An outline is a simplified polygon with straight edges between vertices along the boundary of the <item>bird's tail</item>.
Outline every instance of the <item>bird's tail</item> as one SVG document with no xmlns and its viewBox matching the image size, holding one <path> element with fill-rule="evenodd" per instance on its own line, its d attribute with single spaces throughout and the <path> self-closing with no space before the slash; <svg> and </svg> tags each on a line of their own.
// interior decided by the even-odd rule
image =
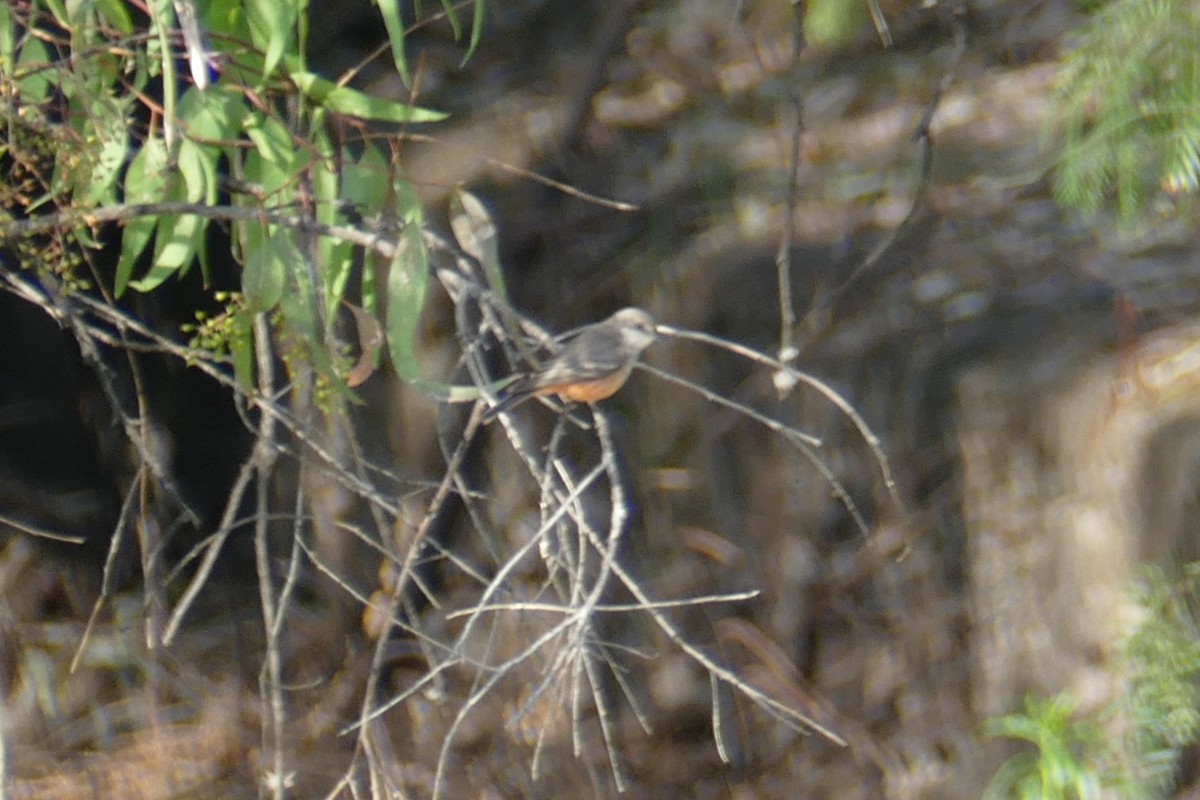
<svg viewBox="0 0 1200 800">
<path fill-rule="evenodd" d="M 488 424 L 498 417 L 502 413 L 504 413 L 533 396 L 534 392 L 527 386 L 527 378 L 523 377 L 511 383 L 500 392 L 498 396 L 499 402 L 486 411 L 482 419 L 482 424 Z"/>
</svg>

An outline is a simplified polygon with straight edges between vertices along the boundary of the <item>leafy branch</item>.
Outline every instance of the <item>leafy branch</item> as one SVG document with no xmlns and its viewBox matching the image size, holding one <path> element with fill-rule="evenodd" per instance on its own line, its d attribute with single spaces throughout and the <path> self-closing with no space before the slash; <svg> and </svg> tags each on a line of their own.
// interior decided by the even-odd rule
<svg viewBox="0 0 1200 800">
<path fill-rule="evenodd" d="M 1193 4 L 1172 0 L 1118 0 L 1104 6 L 1079 34 L 1078 46 L 1066 58 L 1058 95 L 1066 121 L 1066 136 L 1055 179 L 1054 191 L 1061 204 L 1088 213 L 1096 212 L 1113 200 L 1125 221 L 1144 214 L 1156 194 L 1189 195 L 1200 191 L 1200 19 Z"/>
</svg>

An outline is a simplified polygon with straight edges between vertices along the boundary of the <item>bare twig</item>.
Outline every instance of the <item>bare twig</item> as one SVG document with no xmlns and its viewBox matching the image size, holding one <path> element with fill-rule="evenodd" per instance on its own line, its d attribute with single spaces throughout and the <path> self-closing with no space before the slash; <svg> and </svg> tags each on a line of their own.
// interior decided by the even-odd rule
<svg viewBox="0 0 1200 800">
<path fill-rule="evenodd" d="M 880 469 L 882 480 L 897 508 L 903 507 L 896 487 L 896 483 L 878 437 L 849 402 L 824 382 L 812 375 L 795 369 L 748 347 L 709 334 L 659 325 L 660 334 L 700 342 L 723 349 L 773 370 L 791 372 L 796 380 L 813 388 L 828 400 L 850 420 L 872 452 Z M 744 412 L 744 406 L 737 410 Z M 756 419 L 762 422 L 759 414 Z"/>
<path fill-rule="evenodd" d="M 792 85 L 787 94 L 786 123 L 790 130 L 789 143 L 784 161 L 788 165 L 785 192 L 785 217 L 775 260 L 777 274 L 780 315 L 780 343 L 777 359 L 788 366 L 800 355 L 795 343 L 795 315 L 791 282 L 792 248 L 795 237 L 795 216 L 799 190 L 798 179 L 804 132 L 804 97 L 799 86 Z M 794 38 L 797 59 L 802 53 L 805 45 L 804 22 L 806 3 L 793 3 L 792 13 L 795 31 Z M 793 375 L 787 371 L 777 371 L 774 377 L 775 386 L 781 398 L 787 395 L 794 386 Z"/>
<path fill-rule="evenodd" d="M 105 602 L 112 593 L 116 561 L 121 545 L 124 540 L 124 532 L 130 527 L 129 518 L 137 492 L 138 482 L 134 481 L 126 492 L 117 524 L 110 540 L 109 546 L 102 572 L 101 587 L 99 595 L 95 601 L 69 668 L 73 675 L 80 663 Z"/>
<path fill-rule="evenodd" d="M 274 596 L 269 539 L 270 484 L 276 456 L 276 423 L 273 417 L 262 415 L 249 463 L 253 463 L 256 481 L 254 547 L 262 616 L 267 645 L 259 679 L 260 692 L 268 701 L 269 713 L 262 718 L 262 744 L 271 767 L 268 788 L 276 800 L 283 800 L 286 781 L 285 750 L 283 741 L 284 719 L 282 660 L 279 645 L 280 629 L 278 619 L 282 612 Z M 271 336 L 265 314 L 257 314 L 253 320 L 259 396 L 268 397 L 274 392 L 275 376 Z M 299 530 L 294 530 L 293 543 L 300 540 Z M 298 497 L 302 497 L 302 489 L 297 488 Z"/>
<path fill-rule="evenodd" d="M 967 33 L 964 8 L 961 0 L 952 3 L 951 15 L 954 34 L 954 48 L 950 62 L 931 98 L 913 135 L 913 139 L 918 143 L 919 155 L 918 176 L 911 203 L 906 215 L 871 251 L 839 286 L 828 294 L 808 312 L 809 320 L 814 323 L 848 291 L 859 279 L 876 265 L 917 217 L 924 207 L 931 181 L 933 149 L 933 138 L 931 132 L 931 123 L 943 97 L 955 80 L 963 57 L 966 51 Z M 876 18 L 876 25 L 883 19 L 880 13 Z"/>
<path fill-rule="evenodd" d="M 60 533 L 18 519 L 9 515 L 0 513 L 0 523 L 36 537 L 71 544 L 82 544 L 86 542 L 85 537 Z"/>
</svg>

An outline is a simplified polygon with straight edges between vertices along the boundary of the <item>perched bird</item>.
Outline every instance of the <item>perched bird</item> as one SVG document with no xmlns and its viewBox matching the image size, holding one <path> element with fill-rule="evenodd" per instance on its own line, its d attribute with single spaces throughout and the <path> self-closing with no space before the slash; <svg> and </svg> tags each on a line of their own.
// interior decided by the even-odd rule
<svg viewBox="0 0 1200 800">
<path fill-rule="evenodd" d="M 556 395 L 568 401 L 590 404 L 611 396 L 623 386 L 640 355 L 657 337 L 656 327 L 652 317 L 644 310 L 633 307 L 622 309 L 603 321 L 584 327 L 558 352 L 536 371 L 518 376 L 499 393 L 499 402 L 486 413 L 482 421 L 486 423 L 530 397 Z"/>
</svg>

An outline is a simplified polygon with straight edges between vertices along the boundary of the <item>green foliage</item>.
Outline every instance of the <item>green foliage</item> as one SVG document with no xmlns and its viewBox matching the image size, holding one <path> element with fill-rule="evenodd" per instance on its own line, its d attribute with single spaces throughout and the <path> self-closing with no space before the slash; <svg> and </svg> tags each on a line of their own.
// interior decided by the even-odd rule
<svg viewBox="0 0 1200 800">
<path fill-rule="evenodd" d="M 990 720 L 985 727 L 990 735 L 1024 740 L 1034 745 L 1035 751 L 1016 754 L 1002 766 L 983 795 L 985 799 L 1018 798 L 1022 800 L 1089 800 L 1100 797 L 1101 781 L 1096 767 L 1089 757 L 1096 750 L 1101 739 L 1098 727 L 1087 721 L 1077 721 L 1072 718 L 1073 702 L 1061 697 L 1048 700 L 1028 697 L 1024 712 Z"/>
<path fill-rule="evenodd" d="M 1180 574 L 1171 579 L 1159 569 L 1148 570 L 1138 589 L 1138 602 L 1148 613 L 1147 618 L 1127 643 L 1126 651 L 1136 673 L 1127 701 L 1135 722 L 1132 745 L 1142 767 L 1140 778 L 1144 797 L 1161 796 L 1176 773 L 1183 747 L 1200 742 L 1200 626 L 1196 620 L 1200 608 L 1200 564 L 1193 563 L 1185 566 Z"/>
<path fill-rule="evenodd" d="M 131 5 L 115 0 L 32 0 L 23 4 L 0 4 L 0 93 L 9 100 L 5 115 L 9 135 L 4 152 L 20 166 L 37 158 L 50 163 L 34 189 L 11 195 L 6 208 L 28 215 L 56 211 L 78 214 L 125 204 L 120 255 L 111 289 L 118 296 L 130 290 L 149 292 L 198 265 L 208 282 L 206 245 L 225 175 L 244 188 L 232 192 L 230 213 L 223 217 L 243 269 L 241 292 L 217 325 L 208 320 L 196 341 L 215 351 L 227 350 L 243 379 L 251 379 L 250 318 L 263 312 L 306 347 L 310 361 L 336 377 L 344 365 L 329 331 L 345 296 L 355 293 L 376 309 L 375 277 L 364 274 L 361 286 L 351 286 L 355 248 L 329 231 L 359 221 L 363 209 L 401 221 L 401 252 L 390 266 L 388 330 L 395 359 L 405 377 L 415 377 L 411 340 L 423 302 L 428 260 L 420 230 L 423 217 L 388 140 L 387 126 L 437 122 L 444 113 L 370 95 L 310 70 L 306 64 L 307 0 L 209 0 L 177 20 L 173 0 L 150 0 L 143 17 L 130 16 Z M 378 1 L 398 69 L 407 76 L 403 42 L 408 33 L 396 2 Z M 461 5 L 444 0 L 440 13 L 458 37 L 464 36 Z M 482 31 L 483 0 L 473 0 L 468 56 Z M 340 125 L 343 137 L 335 147 L 328 130 L 335 117 L 352 117 L 374 125 Z M 91 231 L 76 225 L 76 244 L 90 245 Z M 153 99 L 152 82 L 161 87 L 161 103 Z M 154 206 L 173 203 L 169 214 Z"/>
<path fill-rule="evenodd" d="M 1058 94 L 1066 120 L 1066 137 L 1055 181 L 1055 194 L 1063 205 L 1091 214 L 1113 201 L 1124 220 L 1131 221 L 1146 214 L 1151 199 L 1161 191 L 1171 195 L 1195 194 L 1200 187 L 1200 21 L 1194 4 L 1183 0 L 1115 0 L 1102 8 L 1079 34 L 1078 45 L 1067 57 Z"/>
<path fill-rule="evenodd" d="M 1025 712 L 987 721 L 988 734 L 1029 741 L 1036 749 L 1015 755 L 998 770 L 984 798 L 1097 798 L 1102 788 L 1128 800 L 1151 800 L 1168 797 L 1185 748 L 1200 741 L 1200 565 L 1193 562 L 1172 578 L 1159 569 L 1148 569 L 1136 589 L 1136 602 L 1147 613 L 1142 623 L 1123 645 L 1131 676 L 1127 693 L 1104 715 L 1123 720 L 1124 740 L 1103 737 L 1099 720 L 1074 718 L 1071 701 L 1061 698 L 1049 700 L 1027 699 Z"/>
</svg>

